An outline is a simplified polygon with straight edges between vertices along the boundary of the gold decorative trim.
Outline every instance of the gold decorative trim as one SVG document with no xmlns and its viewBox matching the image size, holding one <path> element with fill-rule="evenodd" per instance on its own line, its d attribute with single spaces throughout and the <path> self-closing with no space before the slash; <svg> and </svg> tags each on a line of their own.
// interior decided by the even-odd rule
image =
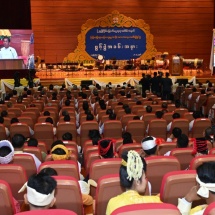
<svg viewBox="0 0 215 215">
<path fill-rule="evenodd" d="M 64 62 L 75 61 L 94 61 L 94 58 L 93 58 L 86 52 L 85 37 L 88 31 L 93 28 L 96 27 L 136 27 L 141 29 L 146 35 L 146 51 L 138 58 L 143 60 L 150 59 L 156 56 L 157 52 L 157 51 L 153 43 L 153 36 L 150 32 L 150 27 L 149 25 L 145 23 L 145 21 L 141 19 L 135 20 L 122 14 L 121 14 L 116 10 L 115 9 L 112 13 L 100 18 L 96 20 L 90 19 L 84 24 L 83 24 L 81 28 L 81 32 L 78 36 L 78 45 L 74 52 L 68 54 L 68 56 L 64 58 Z"/>
</svg>

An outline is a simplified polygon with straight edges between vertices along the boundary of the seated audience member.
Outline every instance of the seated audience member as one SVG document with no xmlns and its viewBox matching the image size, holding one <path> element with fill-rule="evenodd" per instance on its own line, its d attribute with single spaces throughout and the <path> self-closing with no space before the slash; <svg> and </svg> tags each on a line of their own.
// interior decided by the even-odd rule
<svg viewBox="0 0 215 215">
<path fill-rule="evenodd" d="M 200 96 L 205 94 L 205 89 L 202 89 L 200 92 L 201 94 L 197 96 L 196 101 L 196 103 L 198 103 L 200 98 Z"/>
<path fill-rule="evenodd" d="M 193 114 L 193 118 L 194 118 L 191 122 L 190 120 L 189 127 L 189 131 L 192 131 L 193 126 L 195 119 L 203 117 L 202 116 L 202 115 L 200 111 L 194 111 Z"/>
<path fill-rule="evenodd" d="M 51 115 L 49 111 L 44 111 L 43 116 L 50 116 Z"/>
<path fill-rule="evenodd" d="M 189 138 L 186 136 L 188 135 L 182 134 L 179 136 L 178 137 L 176 143 L 176 148 L 187 148 L 189 143 Z M 165 153 L 164 156 L 169 156 L 171 152 L 172 151 L 169 151 Z"/>
<path fill-rule="evenodd" d="M 123 110 L 125 110 L 125 114 L 131 114 L 131 108 L 127 107 Z"/>
<path fill-rule="evenodd" d="M 51 100 L 54 101 L 52 100 L 57 100 L 57 94 L 58 93 L 54 92 L 53 91 Z"/>
<path fill-rule="evenodd" d="M 89 110 L 89 106 L 88 101 L 84 100 L 82 106 L 83 111 Z M 75 104 L 75 106 L 78 110 L 78 114 L 77 112 L 76 114 L 76 118 L 79 122 L 80 113 L 81 109 L 79 106 L 79 110 L 78 108 L 78 104 L 79 103 Z"/>
<path fill-rule="evenodd" d="M 182 215 L 186 215 L 190 214 L 195 215 L 203 215 L 204 212 L 206 208 L 210 203 L 215 202 L 215 162 L 206 162 L 197 167 L 197 174 L 196 179 L 197 185 L 191 188 L 184 198 L 179 198 L 178 201 L 178 208 L 180 211 Z M 205 205 L 200 205 L 196 207 L 192 208 L 192 202 L 196 200 L 200 200 L 201 199 L 205 199 L 207 204 Z"/>
<path fill-rule="evenodd" d="M 206 155 L 208 154 L 208 150 L 207 141 L 203 136 L 202 138 L 198 138 L 194 139 L 193 146 L 193 155 L 197 156 Z"/>
<path fill-rule="evenodd" d="M 93 203 L 93 199 L 89 194 L 83 193 L 83 189 L 81 189 L 82 194 L 82 198 L 83 204 L 87 206 L 88 205 L 92 205 Z M 49 176 L 56 176 L 58 175 L 56 170 L 52 168 L 48 167 L 43 169 L 40 171 L 40 174 L 45 174 Z M 81 183 L 84 181 L 80 182 L 79 180 L 79 183 Z M 86 188 L 85 189 L 86 191 Z"/>
<path fill-rule="evenodd" d="M 67 110 L 63 110 L 62 112 L 62 116 L 66 117 L 64 116 L 68 115 L 69 115 L 69 114 Z"/>
<path fill-rule="evenodd" d="M 113 94 L 109 94 L 108 96 L 108 100 L 106 102 L 107 107 L 110 103 L 110 101 L 116 101 L 116 99 L 115 99 Z"/>
<path fill-rule="evenodd" d="M 70 115 L 65 115 L 64 118 L 64 122 L 70 122 L 71 118 L 70 119 Z"/>
<path fill-rule="evenodd" d="M 175 106 L 176 108 L 180 108 L 181 107 L 181 103 L 179 99 L 177 100 L 175 100 Z"/>
<path fill-rule="evenodd" d="M 133 120 L 140 120 L 140 117 L 139 116 L 135 116 L 134 115 Z"/>
<path fill-rule="evenodd" d="M 71 133 L 69 132 L 67 132 L 62 135 L 62 140 L 68 141 L 72 141 L 73 137 Z M 82 152 L 81 151 L 81 146 L 77 145 L 78 153 Z"/>
<path fill-rule="evenodd" d="M 182 134 L 177 138 L 176 147 L 179 148 L 187 148 L 189 143 L 189 139 L 187 135 L 186 134 Z"/>
<path fill-rule="evenodd" d="M 50 123 L 53 127 L 53 133 L 55 136 L 57 131 L 56 127 L 54 127 L 53 123 L 54 125 L 54 123 L 52 118 L 51 117 L 47 117 L 45 121 L 45 122 Z"/>
<path fill-rule="evenodd" d="M 13 159 L 14 153 L 14 149 L 12 145 L 9 141 L 5 140 L 1 140 L 3 141 L 0 141 L 0 164 L 9 164 Z M 13 198 L 13 200 L 15 207 L 16 213 L 19 213 L 20 211 L 20 205 L 17 200 Z"/>
<path fill-rule="evenodd" d="M 203 137 L 204 135 L 205 139 L 211 143 L 213 149 L 215 146 L 214 147 L 215 132 L 215 128 L 211 127 L 208 127 L 208 129 L 207 127 L 203 133 Z"/>
<path fill-rule="evenodd" d="M 110 114 L 109 115 L 109 120 L 116 120 L 116 114 L 114 113 Z M 101 134 L 103 134 L 104 130 L 104 122 L 99 128 L 100 135 Z"/>
<path fill-rule="evenodd" d="M 27 142 L 27 144 L 30 148 L 31 146 L 34 147 L 38 147 L 38 140 L 34 138 L 29 138 Z M 45 152 L 41 151 L 43 161 L 44 161 L 47 155 Z"/>
<path fill-rule="evenodd" d="M 99 130 L 93 129 L 91 130 L 89 130 L 89 139 L 92 140 L 92 144 L 94 145 L 98 145 L 98 141 L 101 140 L 101 136 L 99 132 Z"/>
<path fill-rule="evenodd" d="M 9 137 L 10 133 L 8 128 L 6 126 L 5 128 L 5 132 L 7 137 Z M 4 119 L 1 115 L 0 118 L 0 124 L 4 125 Z"/>
<path fill-rule="evenodd" d="M 172 130 L 172 134 L 168 137 L 166 142 L 173 142 L 174 139 L 179 137 L 182 133 L 182 130 L 180 128 L 176 127 L 175 126 Z"/>
<path fill-rule="evenodd" d="M 144 196 L 147 184 L 146 173 L 146 168 L 147 166 L 145 160 L 135 151 L 128 151 L 130 152 L 125 151 L 122 155 L 122 162 L 121 164 L 119 173 L 120 177 L 120 183 L 122 187 L 126 189 L 126 192 L 123 193 L 117 196 L 110 199 L 108 203 L 106 211 L 106 215 L 109 215 L 116 209 L 123 206 L 142 203 L 161 203 L 160 198 L 157 196 Z"/>
<path fill-rule="evenodd" d="M 100 158 L 100 159 L 104 159 L 113 158 L 117 157 L 117 153 L 115 151 L 115 141 L 112 139 L 102 139 L 98 141 L 98 151 Z M 85 177 L 84 181 L 86 181 L 86 183 L 89 179 L 89 174 Z"/>
<path fill-rule="evenodd" d="M 115 144 L 114 140 L 110 139 L 102 139 L 98 141 L 98 152 L 100 156 L 100 158 L 112 158 L 116 157 L 115 151 L 115 147 L 114 143 Z"/>
<path fill-rule="evenodd" d="M 50 167 L 45 167 L 47 168 L 43 168 L 39 173 L 41 174 L 45 174 L 51 176 L 57 176 L 58 175 L 56 170 Z"/>
<path fill-rule="evenodd" d="M 100 110 L 106 110 L 106 105 L 104 101 L 105 100 L 100 100 L 99 103 L 100 106 Z M 96 119 L 98 122 L 98 113 L 97 111 Z"/>
<path fill-rule="evenodd" d="M 53 142 L 51 146 L 51 150 L 54 146 L 58 145 L 62 145 L 65 146 L 65 145 L 62 140 L 57 140 Z"/>
<path fill-rule="evenodd" d="M 94 118 L 93 114 L 89 113 L 88 115 L 87 113 L 86 120 L 87 121 L 93 121 L 94 119 Z M 81 124 L 77 130 L 77 132 L 80 136 L 81 133 Z"/>
<path fill-rule="evenodd" d="M 142 105 L 142 103 L 139 99 L 137 102 L 136 100 L 136 105 Z"/>
<path fill-rule="evenodd" d="M 178 113 L 173 113 L 172 117 L 174 121 L 174 119 L 176 119 L 180 118 L 180 114 Z M 171 128 L 172 124 L 172 122 L 170 122 L 167 126 L 167 131 L 169 132 Z"/>
<path fill-rule="evenodd" d="M 67 106 L 70 106 L 70 102 L 71 103 L 69 99 L 66 99 L 64 103 L 66 107 Z"/>
<path fill-rule="evenodd" d="M 19 122 L 18 118 L 12 118 L 11 121 L 11 125 L 15 123 L 19 123 Z M 28 126 L 29 130 L 31 136 L 34 135 L 34 130 L 32 130 L 30 126 Z"/>
<path fill-rule="evenodd" d="M 7 117 L 8 117 L 8 112 L 5 110 L 4 109 L 1 113 L 1 117 L 4 117 L 2 118 Z"/>
<path fill-rule="evenodd" d="M 123 144 L 126 144 L 133 143 L 133 141 L 131 133 L 127 132 L 125 132 L 125 134 L 124 132 L 122 136 L 123 140 Z"/>
<path fill-rule="evenodd" d="M 129 108 L 129 105 L 127 104 L 123 104 L 122 109 L 124 109 L 125 112 L 125 109 Z"/>
<path fill-rule="evenodd" d="M 93 103 L 91 98 L 90 103 L 93 111 L 95 111 L 95 105 L 98 104 L 100 103 L 98 102 L 102 99 L 98 96 L 95 97 L 95 102 Z"/>
<path fill-rule="evenodd" d="M 202 136 L 204 137 L 194 138 L 193 139 L 193 155 L 197 156 L 206 155 L 208 154 L 208 146 L 207 141 L 209 141 L 212 145 L 213 148 L 214 144 L 214 132 L 215 132 L 213 128 L 211 127 L 207 127 L 209 128 L 206 128 Z"/>
<path fill-rule="evenodd" d="M 146 109 L 146 113 L 152 113 L 152 107 L 149 105 L 147 105 L 145 109 Z"/>
<path fill-rule="evenodd" d="M 165 101 L 164 103 L 162 103 L 161 107 L 162 109 L 163 114 L 164 113 L 168 112 L 168 105 Z"/>
<path fill-rule="evenodd" d="M 143 151 L 141 154 L 141 156 L 146 157 L 152 156 L 156 156 L 157 154 L 158 147 L 156 142 L 156 138 L 151 136 L 147 136 L 149 137 L 144 138 L 141 143 L 141 144 Z"/>
<path fill-rule="evenodd" d="M 11 143 L 7 140 L 4 140 L 0 141 L 0 164 L 6 164 L 10 163 L 13 159 L 14 153 L 14 148 Z"/>
<path fill-rule="evenodd" d="M 14 154 L 28 154 L 32 156 L 35 162 L 37 169 L 38 169 L 41 164 L 41 162 L 35 155 L 30 153 L 24 152 L 23 151 L 24 144 L 26 140 L 24 136 L 20 134 L 16 134 L 12 137 L 12 141 L 11 142 L 14 148 Z"/>
<path fill-rule="evenodd" d="M 50 84 L 49 87 L 49 91 L 53 91 L 54 89 L 54 88 L 53 84 Z"/>
<path fill-rule="evenodd" d="M 54 145 L 56 146 L 52 147 L 51 151 L 51 155 L 53 160 L 68 160 L 70 159 L 71 151 L 68 150 L 66 146 L 62 144 L 57 144 L 59 145 Z M 81 164 L 77 161 L 80 177 L 80 178 L 82 181 L 84 177 L 83 176 L 81 173 Z"/>
<path fill-rule="evenodd" d="M 108 115 L 113 114 L 113 110 L 111 109 L 107 109 L 106 111 L 106 115 Z M 101 120 L 100 118 L 99 125 L 101 125 L 102 124 Z"/>
<path fill-rule="evenodd" d="M 163 112 L 161 111 L 157 111 L 156 110 L 155 115 L 157 119 L 161 119 L 163 115 Z"/>
<path fill-rule="evenodd" d="M 194 92 L 197 92 L 197 90 L 194 86 L 192 89 L 192 94 L 191 92 L 188 96 L 188 100 L 191 100 Z"/>
<path fill-rule="evenodd" d="M 162 111 L 156 111 L 155 113 L 155 117 L 158 119 L 162 119 L 163 113 Z M 148 133 L 149 129 L 149 124 L 148 124 L 146 129 L 146 133 Z"/>
<path fill-rule="evenodd" d="M 62 135 L 62 140 L 65 140 L 72 141 L 73 137 L 71 133 L 69 132 L 67 132 Z"/>
<path fill-rule="evenodd" d="M 25 204 L 29 204 L 30 210 L 42 210 L 47 209 L 53 206 L 56 200 L 55 196 L 54 195 L 57 184 L 56 180 L 52 177 L 47 175 L 48 174 L 43 174 L 39 173 L 39 174 L 32 175 L 19 191 L 19 193 L 24 191 L 27 187 L 27 192 L 24 196 Z"/>
</svg>

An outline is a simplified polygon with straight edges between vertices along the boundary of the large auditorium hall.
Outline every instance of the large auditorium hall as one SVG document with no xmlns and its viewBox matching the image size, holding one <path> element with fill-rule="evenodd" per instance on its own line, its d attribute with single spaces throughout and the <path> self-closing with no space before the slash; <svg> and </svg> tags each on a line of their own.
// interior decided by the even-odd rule
<svg viewBox="0 0 215 215">
<path fill-rule="evenodd" d="M 215 215 L 215 5 L 214 0 L 152 0 L 148 1 L 132 0 L 121 1 L 75 0 L 9 0 L 1 2 L 0 25 L 0 209 L 0 215 L 128 215 L 133 214 L 150 215 Z"/>
</svg>

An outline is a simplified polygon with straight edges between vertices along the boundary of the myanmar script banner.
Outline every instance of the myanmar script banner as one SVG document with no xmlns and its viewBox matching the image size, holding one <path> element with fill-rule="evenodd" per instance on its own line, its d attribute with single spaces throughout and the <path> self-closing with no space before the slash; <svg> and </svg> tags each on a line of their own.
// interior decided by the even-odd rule
<svg viewBox="0 0 215 215">
<path fill-rule="evenodd" d="M 70 53 L 64 58 L 64 62 L 74 62 L 93 61 L 97 60 L 99 55 L 104 57 L 104 60 L 126 60 L 137 59 L 144 60 L 151 59 L 160 53 L 158 53 L 153 43 L 153 36 L 150 32 L 150 27 L 144 20 L 140 19 L 135 20 L 122 14 L 115 10 L 111 14 L 107 14 L 107 15 L 96 20 L 92 19 L 87 20 L 81 27 L 81 32 L 78 36 L 78 46 L 74 51 Z"/>
<path fill-rule="evenodd" d="M 86 34 L 86 51 L 92 58 L 97 59 L 97 55 L 103 55 L 105 60 L 115 59 L 118 60 L 126 60 L 135 59 L 141 56 L 146 50 L 146 36 L 145 32 L 141 29 L 137 27 L 128 27 L 130 28 L 122 27 L 108 27 L 104 28 L 100 27 L 94 27 L 89 30 Z"/>
</svg>

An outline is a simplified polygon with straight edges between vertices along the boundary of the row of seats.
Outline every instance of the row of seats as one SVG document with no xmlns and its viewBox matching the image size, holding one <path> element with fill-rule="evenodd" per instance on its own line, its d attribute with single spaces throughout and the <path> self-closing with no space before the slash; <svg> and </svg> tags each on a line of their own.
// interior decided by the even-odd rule
<svg viewBox="0 0 215 215">
<path fill-rule="evenodd" d="M 196 174 L 195 170 L 180 171 L 177 166 L 173 167 L 175 162 L 173 158 L 165 158 L 165 160 L 159 156 L 160 164 L 159 170 L 155 168 L 155 163 L 153 162 L 154 158 L 147 159 L 148 167 L 147 177 L 152 185 L 153 194 L 155 194 L 155 189 L 158 189 L 156 193 L 160 193 L 161 201 L 175 205 L 177 205 L 177 198 L 184 197 L 191 187 L 196 184 L 196 179 L 195 181 Z M 119 170 L 120 162 L 117 161 L 120 159 L 113 159 L 112 163 L 108 164 L 103 163 L 103 169 L 102 165 L 98 165 L 98 160 L 95 164 L 101 175 L 91 175 L 89 176 L 98 182 L 96 191 L 91 188 L 91 195 L 94 196 L 96 201 L 95 214 L 99 215 L 101 214 L 105 214 L 106 207 L 109 199 L 123 192 L 124 191 L 120 185 L 119 175 L 115 172 Z M 80 190 L 77 179 L 70 176 L 60 176 L 55 177 L 57 184 L 56 196 L 57 200 L 54 208 L 62 208 L 72 210 L 78 214 L 83 214 L 83 208 Z M 10 185 L 12 191 L 12 195 L 21 203 L 23 200 L 23 193 L 20 194 L 17 192 L 26 180 L 25 171 L 22 167 L 13 164 L 11 165 L 1 165 L 0 171 L 0 175 L 2 175 L 1 180 L 7 181 Z M 196 165 L 200 165 L 201 163 L 209 160 L 209 159 L 204 158 L 208 156 L 203 156 Z M 214 156 L 210 160 L 215 160 Z M 105 163 L 105 160 L 101 161 Z M 16 178 L 16 181 L 13 179 Z M 159 184 L 159 186 L 155 185 Z"/>
<path fill-rule="evenodd" d="M 154 156 L 152 157 L 147 157 L 146 161 L 148 165 L 147 177 L 148 177 L 153 186 L 152 191 L 154 193 L 158 193 L 160 188 L 161 179 L 165 173 L 171 171 L 180 170 L 181 166 L 179 161 L 176 157 L 172 156 Z M 91 165 L 86 167 L 89 168 L 89 172 L 90 177 L 96 181 L 102 176 L 106 174 L 114 173 L 118 173 L 121 162 L 121 158 L 103 159 L 99 159 L 98 154 L 99 153 L 93 152 L 93 155 L 95 159 L 90 161 Z M 79 172 L 77 162 L 72 160 L 65 161 L 47 161 L 41 164 L 38 170 L 48 167 L 53 167 L 57 171 L 59 175 L 65 175 L 74 177 L 79 181 Z M 13 165 L 21 165 L 24 170 L 26 174 L 25 178 L 27 178 L 31 175 L 37 172 L 35 165 L 29 155 L 24 154 L 22 155 L 15 155 L 14 158 Z M 202 163 L 208 161 L 214 161 L 215 157 L 213 153 L 212 155 L 202 156 L 197 157 L 192 159 L 187 167 L 187 168 L 191 169 L 195 169 Z M 10 165 L 0 165 L 0 171 L 5 171 L 6 175 L 7 168 L 11 168 Z M 2 173 L 0 179 L 3 179 L 4 175 Z M 11 178 L 10 182 L 13 182 L 14 178 Z"/>
</svg>

